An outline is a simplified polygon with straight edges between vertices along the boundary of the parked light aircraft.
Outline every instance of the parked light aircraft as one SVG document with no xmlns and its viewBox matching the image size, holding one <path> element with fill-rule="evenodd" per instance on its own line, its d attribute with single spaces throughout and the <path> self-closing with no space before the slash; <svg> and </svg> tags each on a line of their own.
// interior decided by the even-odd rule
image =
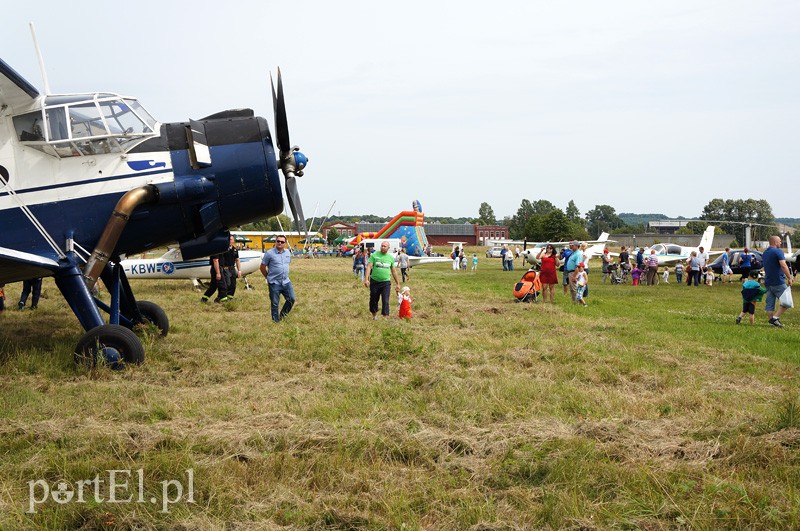
<svg viewBox="0 0 800 531">
<path fill-rule="evenodd" d="M 713 242 L 715 227 L 710 224 L 702 235 L 699 245 L 695 247 L 687 247 L 669 243 L 659 243 L 648 248 L 644 248 L 643 253 L 645 257 L 651 256 L 651 250 L 655 250 L 659 266 L 671 265 L 688 259 L 692 252 L 699 252 L 699 247 L 703 247 L 705 252 L 709 255 L 709 260 L 714 257 L 723 253 L 723 251 L 710 251 Z M 612 253 L 612 256 L 618 256 L 618 253 Z"/>
<path fill-rule="evenodd" d="M 540 267 L 540 262 L 537 258 L 542 249 L 548 245 L 552 245 L 556 247 L 569 245 L 570 241 L 564 242 L 535 242 L 532 247 L 526 249 L 520 253 L 525 262 L 529 263 L 533 266 Z M 584 262 L 587 268 L 592 257 L 603 252 L 603 250 L 608 242 L 609 233 L 603 232 L 598 239 L 587 242 L 593 244 L 586 250 Z"/>
<path fill-rule="evenodd" d="M 176 279 L 191 280 L 195 287 L 201 287 L 201 280 L 210 280 L 210 263 L 208 257 L 189 260 L 183 260 L 181 253 L 179 248 L 171 248 L 160 257 L 153 259 L 124 259 L 120 263 L 129 280 L 136 279 Z M 249 290 L 250 288 L 246 276 L 259 270 L 262 254 L 257 251 L 239 250 L 239 256 L 241 276 Z"/>
<path fill-rule="evenodd" d="M 0 284 L 51 275 L 85 332 L 76 345 L 75 361 L 90 364 L 103 357 L 111 364 L 144 362 L 144 347 L 132 329 L 139 323 L 153 323 L 166 335 L 170 323 L 164 311 L 155 304 L 136 300 L 120 258 L 177 241 L 185 261 L 218 253 L 228 248 L 230 227 L 276 215 L 284 209 L 278 170 L 284 173 L 286 193 L 297 226 L 305 228 L 296 182 L 308 160 L 290 141 L 280 70 L 272 86 L 277 152 L 266 120 L 249 109 L 226 110 L 198 120 L 176 123 L 160 123 L 134 98 L 106 92 L 61 94 L 42 93 L 5 62 L 0 59 L 0 227 Z M 109 305 L 93 297 L 93 288 L 100 277 L 111 295 Z M 100 309 L 110 314 L 106 324 Z"/>
</svg>

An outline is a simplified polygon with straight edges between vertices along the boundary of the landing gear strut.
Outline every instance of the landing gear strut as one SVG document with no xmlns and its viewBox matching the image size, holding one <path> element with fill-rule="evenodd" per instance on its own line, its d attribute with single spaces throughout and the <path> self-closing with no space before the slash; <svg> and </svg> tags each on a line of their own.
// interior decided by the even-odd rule
<svg viewBox="0 0 800 531">
<path fill-rule="evenodd" d="M 100 275 L 112 298 L 109 306 L 93 296 L 86 284 L 73 252 L 69 252 L 67 259 L 68 263 L 56 276 L 56 283 L 86 332 L 78 342 L 75 352 L 75 363 L 89 367 L 94 367 L 103 361 L 113 368 L 122 368 L 125 363 L 141 364 L 144 360 L 144 348 L 140 340 L 132 330 L 137 324 L 153 324 L 158 328 L 161 336 L 167 336 L 169 329 L 169 322 L 165 312 L 156 304 L 146 301 L 136 301 L 122 267 L 117 263 L 108 262 Z M 104 310 L 109 316 L 109 324 L 105 323 L 98 309 Z"/>
</svg>

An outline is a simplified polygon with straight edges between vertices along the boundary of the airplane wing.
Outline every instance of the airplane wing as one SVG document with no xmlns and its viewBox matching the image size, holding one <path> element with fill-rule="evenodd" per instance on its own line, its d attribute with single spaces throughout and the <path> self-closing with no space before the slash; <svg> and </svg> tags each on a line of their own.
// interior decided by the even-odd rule
<svg viewBox="0 0 800 531">
<path fill-rule="evenodd" d="M 39 95 L 38 90 L 34 87 L 10 66 L 0 58 L 0 105 L 7 105 L 12 109 L 17 109 L 34 101 Z"/>
<path fill-rule="evenodd" d="M 7 248 L 0 247 L 0 284 L 2 284 L 53 275 L 58 270 L 59 266 L 58 262 L 48 258 Z"/>
<path fill-rule="evenodd" d="M 424 256 L 420 257 L 412 256 L 408 256 L 409 266 L 413 267 L 415 266 L 434 263 L 446 263 L 452 264 L 453 260 L 448 257 L 432 257 Z"/>
</svg>

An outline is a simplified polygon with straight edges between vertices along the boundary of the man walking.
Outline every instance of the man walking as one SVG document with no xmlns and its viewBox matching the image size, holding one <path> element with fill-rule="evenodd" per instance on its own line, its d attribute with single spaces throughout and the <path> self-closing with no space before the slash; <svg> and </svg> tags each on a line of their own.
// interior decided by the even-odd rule
<svg viewBox="0 0 800 531">
<path fill-rule="evenodd" d="M 227 291 L 227 295 L 229 299 L 234 298 L 237 285 L 237 279 L 241 277 L 241 264 L 238 251 L 235 245 L 235 240 L 233 235 L 230 235 L 228 250 L 224 254 L 224 263 Z"/>
<path fill-rule="evenodd" d="M 574 240 L 570 242 L 569 246 L 572 251 L 564 267 L 564 271 L 568 276 L 569 288 L 573 304 L 577 303 L 577 294 L 576 273 L 577 265 L 584 262 L 584 256 L 580 248 L 580 244 Z"/>
<path fill-rule="evenodd" d="M 779 303 L 776 311 L 776 304 L 787 289 L 791 289 L 793 280 L 785 260 L 785 256 L 780 247 L 781 240 L 779 236 L 769 236 L 769 246 L 762 254 L 764 274 L 764 285 L 767 290 L 765 310 L 769 318 L 769 324 L 779 328 L 783 326 L 779 319 L 786 309 L 791 306 L 784 306 Z"/>
<path fill-rule="evenodd" d="M 369 309 L 374 319 L 377 319 L 378 303 L 378 299 L 382 298 L 382 305 L 381 312 L 383 316 L 389 317 L 389 299 L 391 284 L 391 279 L 394 279 L 396 292 L 400 292 L 400 282 L 397 275 L 394 257 L 388 253 L 389 247 L 389 243 L 385 241 L 381 243 L 380 252 L 373 252 L 369 258 L 366 269 L 366 277 L 364 283 L 366 287 L 370 289 Z"/>
<path fill-rule="evenodd" d="M 260 268 L 262 274 L 268 282 L 272 321 L 277 323 L 290 312 L 295 302 L 295 296 L 292 284 L 289 278 L 289 267 L 291 259 L 291 252 L 286 249 L 286 235 L 278 235 L 275 240 L 275 246 L 264 253 Z M 279 310 L 280 298 L 282 294 L 285 301 L 283 307 Z"/>
<path fill-rule="evenodd" d="M 217 296 L 214 300 L 215 303 L 226 302 L 229 300 L 227 296 L 227 283 L 224 266 L 224 253 L 210 256 L 209 260 L 210 264 L 210 283 L 209 287 L 201 298 L 201 302 L 206 303 L 214 292 L 217 292 Z"/>
</svg>

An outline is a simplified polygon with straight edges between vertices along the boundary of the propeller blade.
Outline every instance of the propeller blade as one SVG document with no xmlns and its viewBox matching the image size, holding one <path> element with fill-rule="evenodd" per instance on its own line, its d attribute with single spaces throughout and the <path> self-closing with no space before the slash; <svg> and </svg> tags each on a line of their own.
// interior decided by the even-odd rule
<svg viewBox="0 0 800 531">
<path fill-rule="evenodd" d="M 288 122 L 286 112 L 282 83 L 282 78 L 280 69 L 278 66 L 277 75 L 277 95 L 271 72 L 270 77 L 273 99 L 273 104 L 275 123 L 276 143 L 278 148 L 282 155 L 291 150 L 291 144 L 289 138 Z"/>
<path fill-rule="evenodd" d="M 286 176 L 285 181 L 285 189 L 290 208 L 292 212 L 297 230 L 300 232 L 307 232 L 307 229 L 299 195 L 297 187 L 297 178 L 293 176 Z"/>
</svg>

